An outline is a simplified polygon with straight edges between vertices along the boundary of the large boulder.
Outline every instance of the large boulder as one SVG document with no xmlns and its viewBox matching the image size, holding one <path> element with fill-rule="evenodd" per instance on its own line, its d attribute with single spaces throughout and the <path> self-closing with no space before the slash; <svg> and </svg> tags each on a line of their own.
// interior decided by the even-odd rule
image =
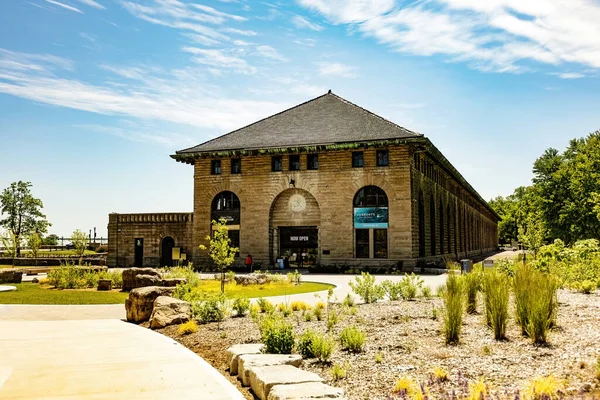
<svg viewBox="0 0 600 400">
<path fill-rule="evenodd" d="M 21 270 L 17 269 L 0 269 L 0 284 L 5 283 L 21 283 L 22 281 L 22 277 L 23 273 Z"/>
<path fill-rule="evenodd" d="M 266 274 L 249 274 L 247 275 L 236 275 L 234 279 L 235 279 L 236 283 L 245 286 L 255 284 L 262 284 L 270 282 L 273 278 Z"/>
<path fill-rule="evenodd" d="M 249 376 L 250 386 L 255 395 L 261 400 L 268 400 L 270 390 L 273 386 L 280 385 L 296 384 L 310 382 L 323 382 L 323 378 L 312 372 L 307 371 L 288 365 L 278 365 L 276 366 L 254 367 L 249 367 Z"/>
<path fill-rule="evenodd" d="M 320 382 L 308 382 L 304 383 L 294 384 L 277 385 L 273 386 L 270 391 L 267 400 L 311 400 L 315 399 L 340 400 L 346 400 L 343 389 L 330 386 Z"/>
<path fill-rule="evenodd" d="M 140 275 L 136 275 L 134 279 L 134 288 L 137 288 L 151 286 L 163 286 L 162 282 L 162 278 L 160 276 L 152 275 L 142 274 Z"/>
<path fill-rule="evenodd" d="M 261 354 L 264 348 L 264 344 L 259 343 L 257 344 L 239 344 L 231 346 L 227 350 L 227 354 L 229 369 L 231 375 L 238 375 L 238 363 L 240 355 L 249 354 Z"/>
<path fill-rule="evenodd" d="M 149 320 L 152 314 L 155 300 L 160 296 L 171 296 L 175 288 L 152 286 L 147 287 L 137 288 L 131 291 L 128 298 L 125 302 L 126 316 L 128 322 L 140 323 Z"/>
<path fill-rule="evenodd" d="M 160 296 L 155 299 L 151 316 L 150 317 L 150 329 L 158 329 L 166 326 L 183 323 L 189 321 L 191 313 L 191 306 L 188 302 L 170 297 L 166 296 Z"/>
<path fill-rule="evenodd" d="M 123 282 L 122 291 L 130 291 L 138 287 L 143 287 L 141 286 L 137 286 L 147 282 L 147 281 L 140 280 L 136 281 L 136 277 L 139 275 L 147 275 L 154 276 L 159 278 L 162 276 L 158 270 L 151 268 L 129 268 L 124 270 L 123 269 L 122 278 Z M 148 284 L 144 286 L 149 286 Z"/>
<path fill-rule="evenodd" d="M 243 386 L 249 386 L 250 384 L 249 369 L 253 367 L 259 367 L 281 365 L 290 365 L 298 368 L 302 362 L 302 355 L 280 354 L 245 354 L 240 356 L 239 355 L 238 366 L 238 376 L 241 380 Z"/>
</svg>

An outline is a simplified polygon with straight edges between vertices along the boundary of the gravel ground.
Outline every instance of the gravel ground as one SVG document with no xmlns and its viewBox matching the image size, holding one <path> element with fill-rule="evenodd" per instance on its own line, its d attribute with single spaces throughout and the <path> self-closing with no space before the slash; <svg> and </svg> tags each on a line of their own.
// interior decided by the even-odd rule
<svg viewBox="0 0 600 400">
<path fill-rule="evenodd" d="M 532 378 L 553 375 L 560 380 L 565 398 L 593 397 L 590 391 L 600 398 L 600 384 L 595 378 L 595 367 L 600 354 L 600 293 L 588 295 L 559 291 L 559 309 L 557 325 L 550 334 L 548 346 L 534 346 L 529 339 L 522 337 L 514 320 L 510 320 L 507 331 L 508 341 L 494 341 L 492 332 L 483 323 L 481 300 L 479 304 L 480 315 L 465 315 L 460 345 L 446 346 L 442 332 L 442 300 L 437 298 L 358 305 L 354 315 L 345 308 L 334 305 L 344 315 L 330 333 L 337 339 L 344 326 L 357 325 L 367 333 L 366 349 L 360 354 L 351 354 L 338 349 L 328 365 L 305 359 L 303 368 L 318 373 L 330 384 L 344 388 L 350 399 L 386 399 L 392 391 L 398 379 L 405 376 L 428 385 L 433 398 L 445 398 L 454 393 L 460 397 L 466 393 L 469 383 L 484 377 L 490 391 L 501 394 L 511 394 L 524 389 Z M 228 377 L 225 351 L 231 344 L 260 342 L 258 327 L 249 317 L 230 319 L 220 324 L 201 325 L 198 333 L 181 337 L 175 327 L 164 328 L 161 333 L 174 338 L 200 355 Z M 309 328 L 326 332 L 326 322 L 304 322 L 300 311 L 290 318 L 299 333 Z M 347 378 L 332 382 L 331 367 L 333 363 L 348 366 Z M 431 381 L 431 371 L 437 366 L 449 372 L 449 380 L 441 383 Z M 375 355 L 378 351 L 384 357 L 381 363 L 375 362 Z M 254 398 L 247 389 L 242 390 L 247 399 Z M 436 320 L 432 319 L 433 307 L 438 308 Z"/>
</svg>

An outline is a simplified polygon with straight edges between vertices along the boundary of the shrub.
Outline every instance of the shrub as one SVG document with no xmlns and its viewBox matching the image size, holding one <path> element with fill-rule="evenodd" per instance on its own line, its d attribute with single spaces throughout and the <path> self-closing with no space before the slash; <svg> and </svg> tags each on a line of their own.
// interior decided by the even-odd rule
<svg viewBox="0 0 600 400">
<path fill-rule="evenodd" d="M 585 280 L 581 282 L 576 282 L 570 285 L 571 288 L 581 293 L 586 294 L 590 294 L 595 291 L 598 285 L 596 282 L 589 280 Z"/>
<path fill-rule="evenodd" d="M 263 319 L 260 324 L 259 327 L 262 339 L 265 346 L 265 352 L 272 354 L 291 354 L 294 344 L 294 333 L 292 324 L 280 317 L 274 315 L 270 315 Z"/>
<path fill-rule="evenodd" d="M 343 349 L 346 349 L 352 352 L 361 352 L 363 349 L 366 341 L 366 337 L 365 333 L 360 330 L 356 327 L 347 327 L 342 330 L 340 337 L 340 342 Z"/>
<path fill-rule="evenodd" d="M 472 314 L 477 314 L 477 295 L 481 285 L 481 280 L 479 272 L 472 271 L 474 272 L 467 273 L 464 277 L 465 288 L 467 309 L 467 313 Z"/>
<path fill-rule="evenodd" d="M 165 278 L 185 278 L 187 284 L 193 287 L 199 286 L 201 284 L 201 280 L 199 276 L 194 270 L 191 263 L 187 266 L 183 266 L 166 268 L 162 275 Z"/>
<path fill-rule="evenodd" d="M 440 367 L 435 367 L 431 374 L 432 375 L 432 379 L 437 382 L 444 382 L 448 380 L 449 379 L 447 371 Z"/>
<path fill-rule="evenodd" d="M 487 398 L 488 390 L 487 384 L 485 382 L 483 376 L 479 381 L 469 384 L 469 393 L 466 400 L 479 400 Z"/>
<path fill-rule="evenodd" d="M 235 312 L 237 317 L 243 317 L 250 309 L 250 301 L 248 298 L 244 297 L 237 297 L 239 298 L 235 298 L 232 304 L 232 307 Z"/>
<path fill-rule="evenodd" d="M 112 270 L 107 270 L 103 271 L 99 271 L 99 279 L 108 279 L 112 281 L 112 287 L 115 288 L 122 288 L 122 273 L 118 271 Z"/>
<path fill-rule="evenodd" d="M 394 282 L 390 280 L 386 280 L 381 283 L 381 287 L 382 287 L 385 294 L 390 301 L 394 301 L 399 300 L 402 296 L 402 282 Z"/>
<path fill-rule="evenodd" d="M 312 308 L 308 304 L 302 301 L 294 301 L 291 303 L 291 307 L 292 311 L 300 311 L 309 310 Z"/>
<path fill-rule="evenodd" d="M 314 357 L 318 359 L 321 362 L 328 362 L 333 354 L 335 348 L 335 344 L 334 340 L 327 336 L 316 335 L 311 344 L 311 349 Z"/>
<path fill-rule="evenodd" d="M 441 298 L 443 298 L 445 297 L 446 289 L 446 285 L 439 285 L 436 289 L 436 295 Z"/>
<path fill-rule="evenodd" d="M 298 285 L 301 283 L 302 279 L 302 276 L 296 269 L 293 273 L 291 272 L 290 271 L 287 275 L 288 282 L 292 284 Z"/>
<path fill-rule="evenodd" d="M 179 325 L 178 329 L 178 333 L 181 335 L 185 335 L 198 332 L 199 329 L 197 324 L 196 324 L 195 320 L 191 320 L 187 322 Z"/>
<path fill-rule="evenodd" d="M 338 364 L 334 364 L 331 370 L 332 377 L 333 381 L 337 381 L 343 379 L 345 379 L 347 375 L 347 371 L 346 368 Z"/>
<path fill-rule="evenodd" d="M 256 321 L 259 318 L 260 308 L 257 304 L 253 304 L 250 308 L 250 317 L 254 320 Z"/>
<path fill-rule="evenodd" d="M 307 322 L 311 322 L 313 317 L 313 313 L 310 311 L 306 311 L 304 314 L 304 320 Z"/>
<path fill-rule="evenodd" d="M 309 329 L 304 332 L 298 339 L 296 346 L 297 351 L 305 358 L 313 358 L 315 357 L 312 346 L 313 342 L 318 335 L 313 331 Z"/>
<path fill-rule="evenodd" d="M 400 398 L 407 399 L 423 399 L 426 395 L 424 386 L 422 389 L 419 384 L 408 377 L 401 377 L 396 383 L 394 389 L 394 393 L 398 395 Z"/>
<path fill-rule="evenodd" d="M 99 272 L 83 267 L 76 266 L 68 263 L 60 267 L 52 270 L 47 274 L 48 283 L 53 286 L 59 289 L 80 289 L 96 287 L 100 278 Z"/>
<path fill-rule="evenodd" d="M 379 352 L 376 352 L 375 357 L 375 362 L 378 363 L 382 363 L 383 361 L 383 353 Z"/>
<path fill-rule="evenodd" d="M 447 345 L 448 344 L 458 343 L 462 326 L 463 308 L 463 283 L 461 277 L 456 274 L 449 274 L 447 279 L 444 297 L 444 303 L 445 307 L 444 314 L 444 325 L 443 329 Z"/>
<path fill-rule="evenodd" d="M 314 312 L 314 315 L 317 320 L 317 321 L 321 321 L 323 317 L 323 308 L 315 308 L 313 312 Z"/>
<path fill-rule="evenodd" d="M 277 311 L 281 313 L 284 317 L 287 317 L 291 315 L 292 314 L 292 310 L 290 306 L 288 304 L 284 303 L 280 303 L 277 307 Z"/>
<path fill-rule="evenodd" d="M 421 289 L 422 296 L 426 298 L 430 298 L 432 295 L 431 287 L 427 286 L 423 286 Z"/>
<path fill-rule="evenodd" d="M 415 300 L 418 290 L 423 287 L 423 280 L 418 276 L 411 272 L 411 275 L 405 274 L 405 275 L 400 282 L 401 291 L 402 297 L 406 300 Z"/>
<path fill-rule="evenodd" d="M 259 298 L 257 301 L 257 305 L 259 306 L 261 314 L 262 313 L 266 313 L 270 314 L 274 312 L 275 311 L 275 307 L 270 301 L 263 298 Z"/>
<path fill-rule="evenodd" d="M 375 277 L 366 272 L 362 272 L 360 277 L 356 276 L 354 282 L 349 282 L 349 284 L 355 294 L 356 294 L 367 304 L 375 302 L 383 298 L 384 291 L 383 287 L 375 283 Z"/>
<path fill-rule="evenodd" d="M 536 280 L 531 289 L 530 300 L 528 306 L 528 319 L 526 332 L 535 344 L 542 344 L 547 342 L 547 334 L 549 329 L 554 323 L 556 316 L 558 303 L 556 293 L 558 284 L 555 278 L 549 274 L 538 272 L 536 275 Z"/>
<path fill-rule="evenodd" d="M 202 301 L 192 303 L 192 315 L 200 320 L 201 323 L 218 322 L 225 320 L 230 313 L 229 302 L 223 294 L 208 296 Z"/>
<path fill-rule="evenodd" d="M 497 341 L 505 338 L 506 329 L 508 318 L 509 286 L 508 277 L 496 269 L 492 269 L 485 272 L 483 282 L 486 311 L 486 315 L 491 326 L 494 332 L 494 336 Z"/>
<path fill-rule="evenodd" d="M 321 301 L 320 301 L 315 305 L 315 309 L 325 309 L 326 307 L 325 303 Z"/>
<path fill-rule="evenodd" d="M 329 332 L 340 320 L 340 316 L 334 309 L 330 309 L 330 310 L 327 315 L 327 328 Z"/>
<path fill-rule="evenodd" d="M 561 388 L 560 382 L 552 375 L 546 377 L 541 377 L 535 378 L 529 382 L 525 390 L 525 398 L 533 400 L 539 400 L 552 399 L 556 398 L 558 393 Z"/>
</svg>

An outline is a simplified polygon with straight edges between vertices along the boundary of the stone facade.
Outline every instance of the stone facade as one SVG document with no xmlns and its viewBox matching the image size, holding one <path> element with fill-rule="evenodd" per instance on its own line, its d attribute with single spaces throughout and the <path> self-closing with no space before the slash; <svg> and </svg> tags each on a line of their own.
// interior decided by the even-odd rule
<svg viewBox="0 0 600 400">
<path fill-rule="evenodd" d="M 108 234 L 108 249 L 107 266 L 112 267 L 140 267 L 144 266 L 153 267 L 160 267 L 170 260 L 169 254 L 163 254 L 163 250 L 172 247 L 179 247 L 182 253 L 191 254 L 192 248 L 192 233 L 193 213 L 164 213 L 142 214 L 119 214 L 113 213 L 109 215 Z M 136 246 L 142 248 L 141 257 L 136 266 Z M 142 243 L 138 243 L 138 239 L 142 239 Z"/>
<path fill-rule="evenodd" d="M 172 158 L 194 166 L 194 213 L 146 214 L 110 214 L 108 266 L 157 266 L 165 264 L 165 244 L 181 248 L 197 266 L 210 266 L 213 262 L 199 247 L 212 232 L 211 221 L 222 218 L 227 220 L 230 237 L 240 251 L 236 263 L 242 265 L 247 254 L 252 254 L 254 263 L 272 266 L 284 257 L 291 267 L 311 265 L 384 265 L 413 266 L 478 255 L 493 250 L 497 244 L 497 224 L 499 217 L 426 137 L 396 125 L 329 92 L 312 100 L 197 146 L 179 151 Z M 139 239 L 143 239 L 143 254 L 139 254 Z M 305 254 L 300 263 L 299 254 Z"/>
</svg>

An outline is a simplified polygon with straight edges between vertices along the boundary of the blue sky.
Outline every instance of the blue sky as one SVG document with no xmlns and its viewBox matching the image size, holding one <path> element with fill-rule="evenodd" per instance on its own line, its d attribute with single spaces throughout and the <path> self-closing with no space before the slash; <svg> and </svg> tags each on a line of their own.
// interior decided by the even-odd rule
<svg viewBox="0 0 600 400">
<path fill-rule="evenodd" d="M 204 1 L 164 0 L 3 0 L 0 4 L 0 188 L 20 179 L 34 183 L 34 195 L 43 199 L 53 234 L 68 235 L 75 229 L 87 231 L 95 226 L 105 236 L 108 212 L 192 211 L 192 168 L 169 159 L 168 155 L 332 90 L 339 95 L 401 125 L 427 135 L 485 199 L 510 194 L 515 187 L 530 183 L 532 162 L 548 147 L 564 148 L 570 139 L 599 129 L 600 79 L 600 2 L 596 0 L 412 0 L 306 0 L 270 2 L 236 0 Z"/>
</svg>

